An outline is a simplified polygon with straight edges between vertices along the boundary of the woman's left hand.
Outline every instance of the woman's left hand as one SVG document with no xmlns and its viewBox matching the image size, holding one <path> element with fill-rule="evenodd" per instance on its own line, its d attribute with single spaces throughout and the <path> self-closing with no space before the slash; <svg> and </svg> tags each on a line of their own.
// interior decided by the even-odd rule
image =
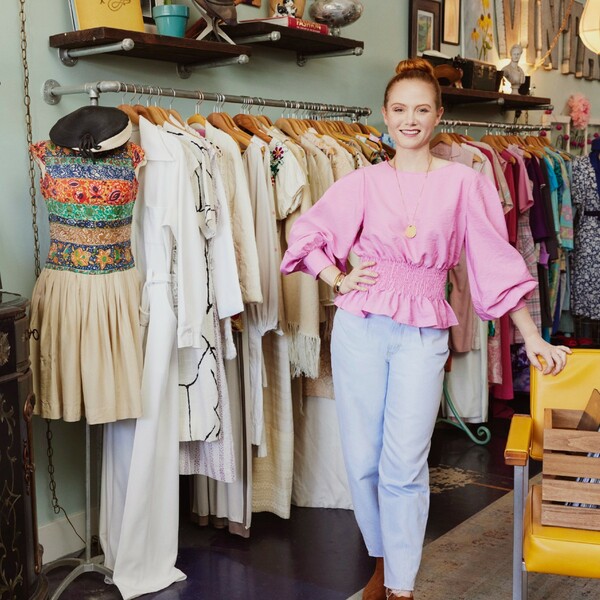
<svg viewBox="0 0 600 600">
<path fill-rule="evenodd" d="M 566 346 L 555 346 L 548 343 L 538 334 L 537 334 L 525 340 L 525 347 L 527 355 L 532 365 L 544 374 L 551 374 L 556 375 L 562 371 L 566 364 L 567 360 L 567 355 L 571 353 L 571 349 Z M 543 359 L 545 366 L 540 362 L 539 357 Z"/>
</svg>

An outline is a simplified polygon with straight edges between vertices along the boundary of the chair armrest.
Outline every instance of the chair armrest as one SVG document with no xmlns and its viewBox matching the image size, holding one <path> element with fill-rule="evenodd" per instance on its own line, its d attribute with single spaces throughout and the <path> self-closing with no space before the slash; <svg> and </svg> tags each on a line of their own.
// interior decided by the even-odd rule
<svg viewBox="0 0 600 600">
<path fill-rule="evenodd" d="M 531 416 L 516 414 L 512 417 L 508 436 L 504 453 L 505 464 L 515 466 L 525 466 L 528 460 L 532 436 L 532 428 L 533 422 Z"/>
</svg>

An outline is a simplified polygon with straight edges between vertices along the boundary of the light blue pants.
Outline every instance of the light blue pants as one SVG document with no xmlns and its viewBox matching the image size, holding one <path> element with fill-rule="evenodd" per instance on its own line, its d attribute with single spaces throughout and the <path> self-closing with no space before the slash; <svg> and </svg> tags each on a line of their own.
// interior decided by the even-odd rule
<svg viewBox="0 0 600 600">
<path fill-rule="evenodd" d="M 334 387 L 344 458 L 357 521 L 370 556 L 384 557 L 386 588 L 412 591 L 419 567 L 429 507 L 429 478 L 427 460 L 441 398 L 445 363 L 448 356 L 448 330 L 420 328 L 400 324 L 385 316 L 371 315 L 362 319 L 338 308 L 335 316 L 331 349 Z"/>
</svg>

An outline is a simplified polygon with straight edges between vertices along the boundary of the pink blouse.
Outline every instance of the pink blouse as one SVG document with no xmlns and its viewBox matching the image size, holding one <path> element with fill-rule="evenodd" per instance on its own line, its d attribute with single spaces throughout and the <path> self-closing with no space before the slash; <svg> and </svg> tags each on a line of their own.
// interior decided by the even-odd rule
<svg viewBox="0 0 600 600">
<path fill-rule="evenodd" d="M 332 263 L 343 271 L 351 249 L 363 261 L 373 260 L 377 263 L 371 268 L 379 273 L 377 282 L 364 291 L 355 290 L 336 297 L 335 305 L 360 317 L 369 314 L 386 315 L 401 323 L 419 327 L 447 328 L 459 322 L 445 298 L 446 273 L 457 264 L 463 247 L 466 251 L 468 274 L 475 311 L 485 321 L 525 306 L 524 300 L 537 284 L 519 253 L 508 243 L 505 221 L 498 193 L 488 178 L 461 164 L 451 163 L 430 172 L 424 184 L 426 173 L 398 173 L 406 208 L 402 204 L 394 167 L 384 162 L 355 171 L 336 182 L 313 207 L 294 223 L 281 267 L 283 274 L 299 271 L 315 276 Z M 415 210 L 416 238 L 405 238 L 404 231 Z M 423 193 L 417 208 L 418 195 L 424 185 Z"/>
</svg>

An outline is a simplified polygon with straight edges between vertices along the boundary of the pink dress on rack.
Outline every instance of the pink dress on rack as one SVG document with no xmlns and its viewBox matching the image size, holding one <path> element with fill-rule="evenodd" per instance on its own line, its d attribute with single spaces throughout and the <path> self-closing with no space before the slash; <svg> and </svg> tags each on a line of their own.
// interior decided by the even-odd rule
<svg viewBox="0 0 600 600">
<path fill-rule="evenodd" d="M 336 297 L 335 305 L 359 317 L 371 314 L 386 315 L 400 323 L 418 327 L 447 328 L 458 323 L 456 316 L 444 297 L 448 270 L 456 265 L 464 246 L 474 308 L 481 319 L 489 320 L 525 306 L 524 300 L 537 285 L 518 252 L 508 243 L 505 221 L 497 190 L 486 177 L 461 164 L 449 163 L 428 173 L 398 172 L 398 181 L 392 165 L 380 163 L 354 172 L 335 183 L 312 208 L 295 222 L 281 267 L 283 273 L 302 271 L 315 277 L 332 263 L 345 272 L 347 259 L 351 250 L 363 261 L 373 260 L 379 276 L 376 283 L 365 290 L 356 290 Z M 417 235 L 410 240 L 403 233 L 414 213 Z M 401 185 L 406 207 L 402 204 L 399 187 Z"/>
</svg>

